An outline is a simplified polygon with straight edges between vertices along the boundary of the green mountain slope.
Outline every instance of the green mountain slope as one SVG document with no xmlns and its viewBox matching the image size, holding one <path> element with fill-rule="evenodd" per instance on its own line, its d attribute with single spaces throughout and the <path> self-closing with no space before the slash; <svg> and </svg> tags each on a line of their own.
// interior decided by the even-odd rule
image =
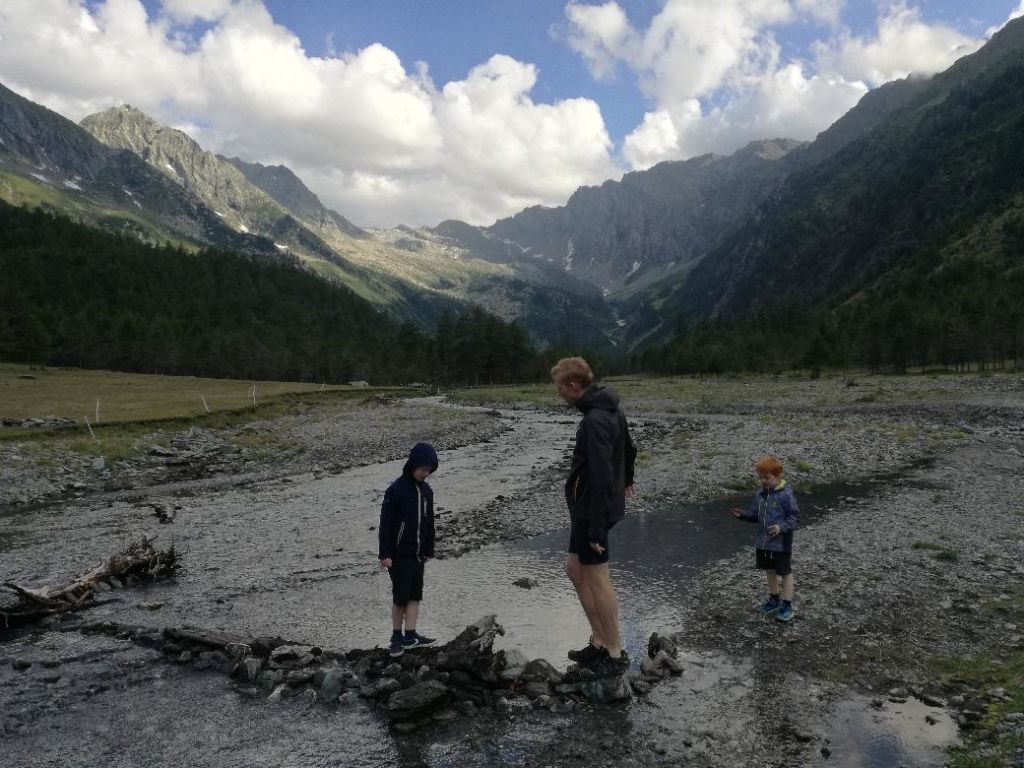
<svg viewBox="0 0 1024 768">
<path fill-rule="evenodd" d="M 772 199 L 722 246 L 704 258 L 683 283 L 663 287 L 663 305 L 674 312 L 677 338 L 646 355 L 647 365 L 673 370 L 854 363 L 902 369 L 908 365 L 995 365 L 1024 356 L 1024 160 L 1019 148 L 1024 131 L 1024 19 L 1010 23 L 983 48 L 927 82 L 915 82 L 869 131 L 819 162 L 796 170 Z"/>
<path fill-rule="evenodd" d="M 135 238 L 109 234 L 51 213 L 21 209 L 0 202 L 0 357 L 8 360 L 134 371 L 266 379 L 345 381 L 354 378 L 383 382 L 438 379 L 449 381 L 498 381 L 515 379 L 542 369 L 522 330 L 477 310 L 458 317 L 446 314 L 447 333 L 437 340 L 382 313 L 348 289 L 323 280 L 276 257 L 255 257 L 224 251 L 189 252 L 176 248 L 147 246 Z"/>
<path fill-rule="evenodd" d="M 1024 187 L 1024 156 L 1018 148 L 1024 132 L 1024 19 L 1008 24 L 988 45 L 934 78 L 913 97 L 874 128 L 821 163 L 794 173 L 775 197 L 725 245 L 703 261 L 680 290 L 677 301 L 681 317 L 725 316 L 759 306 L 779 292 L 838 303 L 880 283 L 889 271 L 936 269 L 959 241 L 1002 243 L 979 234 L 1014 214 Z M 993 255 L 1005 254 L 1002 245 Z"/>
</svg>

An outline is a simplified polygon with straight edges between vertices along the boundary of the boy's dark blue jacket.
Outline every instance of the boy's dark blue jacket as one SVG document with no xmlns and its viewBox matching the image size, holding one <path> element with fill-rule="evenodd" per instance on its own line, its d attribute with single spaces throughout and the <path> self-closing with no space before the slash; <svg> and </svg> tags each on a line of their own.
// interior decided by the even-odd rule
<svg viewBox="0 0 1024 768">
<path fill-rule="evenodd" d="M 438 458 L 434 449 L 429 443 L 418 443 L 412 449 L 403 470 L 403 474 L 388 487 L 382 504 L 379 529 L 379 558 L 422 557 L 434 557 L 434 517 L 432 489 L 427 482 L 415 480 L 412 470 L 424 466 L 431 466 L 434 471 L 438 466 Z"/>
<path fill-rule="evenodd" d="M 795 495 L 783 479 L 775 489 L 758 491 L 754 496 L 749 507 L 740 518 L 758 524 L 758 530 L 755 541 L 755 548 L 780 552 L 791 552 L 793 533 L 799 526 L 799 510 Z M 774 536 L 768 535 L 768 528 L 777 524 L 781 527 L 781 534 Z"/>
</svg>

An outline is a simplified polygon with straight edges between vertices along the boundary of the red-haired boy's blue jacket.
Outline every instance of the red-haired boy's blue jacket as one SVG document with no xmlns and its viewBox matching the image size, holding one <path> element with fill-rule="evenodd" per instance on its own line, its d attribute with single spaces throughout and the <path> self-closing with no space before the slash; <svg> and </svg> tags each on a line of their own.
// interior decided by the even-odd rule
<svg viewBox="0 0 1024 768">
<path fill-rule="evenodd" d="M 740 518 L 759 525 L 754 547 L 759 549 L 780 552 L 791 552 L 793 532 L 799 527 L 799 507 L 791 489 L 783 479 L 775 489 L 766 490 L 762 489 L 755 494 L 748 508 Z M 781 530 L 780 534 L 773 536 L 768 533 L 768 528 L 774 525 L 779 525 Z"/>
</svg>

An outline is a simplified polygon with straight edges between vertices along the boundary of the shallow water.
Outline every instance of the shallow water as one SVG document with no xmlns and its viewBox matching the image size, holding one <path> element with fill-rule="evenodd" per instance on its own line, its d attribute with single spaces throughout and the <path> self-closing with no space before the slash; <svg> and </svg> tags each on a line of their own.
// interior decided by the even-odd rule
<svg viewBox="0 0 1024 768">
<path fill-rule="evenodd" d="M 958 726 L 944 709 L 929 706 L 913 698 L 901 703 L 886 702 L 883 710 L 875 709 L 868 698 L 854 697 L 840 704 L 831 729 L 831 753 L 826 765 L 842 768 L 889 768 L 900 765 L 912 765 L 916 768 L 940 767 L 946 764 L 945 748 L 958 742 Z"/>
<path fill-rule="evenodd" d="M 308 476 L 237 490 L 173 500 L 184 506 L 171 526 L 158 526 L 149 509 L 122 503 L 75 503 L 0 519 L 3 579 L 32 584 L 61 581 L 110 554 L 120 543 L 152 531 L 186 551 L 186 571 L 173 582 L 111 594 L 115 601 L 89 611 L 89 616 L 148 626 L 192 626 L 290 638 L 335 649 L 370 647 L 387 641 L 390 581 L 376 562 L 379 505 L 385 486 L 399 474 L 402 462 L 388 462 L 317 479 Z M 2 738 L 13 765 L 416 766 L 539 764 L 549 741 L 563 739 L 561 718 L 547 717 L 541 727 L 519 725 L 500 717 L 439 727 L 430 739 L 400 739 L 363 707 L 338 710 L 298 700 L 276 704 L 240 695 L 219 675 L 168 667 L 148 651 L 106 639 L 50 632 L 26 645 L 0 644 L 0 656 L 63 660 L 59 681 L 37 662 L 26 674 L 0 663 L 0 709 L 26 726 Z M 589 628 L 563 570 L 568 529 L 524 541 L 508 542 L 428 565 L 420 631 L 445 639 L 485 614 L 494 613 L 507 630 L 499 645 L 566 667 L 565 650 L 585 643 Z M 623 638 L 634 659 L 642 654 L 651 631 L 669 632 L 681 626 L 688 582 L 705 565 L 751 545 L 755 528 L 732 518 L 728 510 L 749 500 L 743 496 L 628 517 L 612 532 L 613 576 L 620 596 Z M 582 716 L 606 733 L 639 734 L 662 745 L 667 760 L 701 758 L 709 764 L 728 764 L 729 740 L 755 747 L 771 728 L 729 726 L 771 714 L 772 703 L 763 701 L 758 662 L 683 652 L 685 675 L 660 685 L 647 700 Z M 441 453 L 442 470 L 431 480 L 441 513 L 464 513 L 532 486 L 536 469 L 561 462 L 575 433 L 574 419 L 517 411 L 508 431 L 493 441 Z M 897 765 L 902 758 L 932 754 L 909 734 L 895 743 L 886 734 L 903 734 L 899 722 L 859 716 L 860 709 L 841 708 L 834 724 L 834 751 L 852 766 Z M 870 488 L 832 486 L 799 495 L 806 525 L 843 496 L 863 496 Z M 757 601 L 762 584 L 752 567 L 743 587 Z M 512 586 L 522 576 L 538 580 L 533 590 Z M 867 762 L 885 754 L 891 762 Z"/>
</svg>

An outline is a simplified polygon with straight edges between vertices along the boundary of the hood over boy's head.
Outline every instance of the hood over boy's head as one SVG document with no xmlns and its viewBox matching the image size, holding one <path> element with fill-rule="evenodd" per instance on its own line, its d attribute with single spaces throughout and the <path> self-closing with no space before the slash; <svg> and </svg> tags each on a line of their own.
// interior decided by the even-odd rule
<svg viewBox="0 0 1024 768">
<path fill-rule="evenodd" d="M 416 469 L 422 467 L 429 467 L 431 472 L 436 471 L 439 465 L 437 454 L 433 446 L 430 443 L 422 442 L 416 444 L 411 450 L 407 461 L 403 469 L 404 473 L 411 473 Z"/>
</svg>

